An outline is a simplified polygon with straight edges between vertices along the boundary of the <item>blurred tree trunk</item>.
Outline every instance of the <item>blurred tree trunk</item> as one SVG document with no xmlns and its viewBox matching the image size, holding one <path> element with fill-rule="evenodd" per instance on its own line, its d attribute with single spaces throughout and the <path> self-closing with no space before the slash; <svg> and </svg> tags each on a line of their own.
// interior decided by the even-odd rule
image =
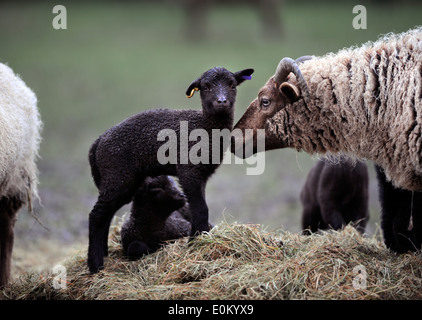
<svg viewBox="0 0 422 320">
<path fill-rule="evenodd" d="M 185 29 L 186 37 L 190 40 L 199 40 L 202 38 L 206 37 L 208 29 L 208 17 L 210 10 L 219 5 L 249 5 L 257 12 L 261 21 L 263 28 L 263 33 L 265 37 L 281 37 L 283 31 L 280 13 L 284 0 L 251 0 L 247 1 L 235 0 L 183 0 L 183 5 L 185 13 Z"/>
</svg>

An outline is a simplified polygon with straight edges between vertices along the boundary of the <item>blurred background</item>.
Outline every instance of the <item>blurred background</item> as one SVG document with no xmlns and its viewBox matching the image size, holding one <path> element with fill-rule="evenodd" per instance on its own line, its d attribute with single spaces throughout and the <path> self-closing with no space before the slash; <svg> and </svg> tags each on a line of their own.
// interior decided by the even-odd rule
<svg viewBox="0 0 422 320">
<path fill-rule="evenodd" d="M 39 164 L 41 203 L 34 209 L 47 230 L 23 209 L 18 216 L 13 264 L 14 274 L 34 269 L 49 268 L 74 252 L 88 247 L 88 215 L 96 200 L 97 192 L 91 177 L 87 156 L 90 145 L 102 132 L 131 115 L 150 108 L 200 108 L 199 94 L 187 100 L 184 93 L 191 82 L 207 69 L 221 65 L 234 72 L 246 68 L 255 68 L 252 80 L 244 83 L 238 88 L 235 121 L 239 119 L 259 90 L 273 73 L 278 62 L 284 56 L 296 57 L 308 54 L 319 55 L 368 41 L 388 32 L 402 32 L 422 23 L 420 1 L 294 1 L 284 0 L 238 1 L 234 0 L 214 1 L 116 1 L 0 1 L 0 62 L 9 64 L 38 96 L 38 105 L 44 125 Z M 223 165 L 209 181 L 206 192 L 212 222 L 259 223 L 269 230 L 280 228 L 299 233 L 302 208 L 298 197 L 308 172 L 317 159 L 293 150 L 274 150 L 266 153 L 265 172 L 258 176 L 246 176 L 247 165 Z M 377 198 L 377 186 L 372 165 L 370 162 L 370 222 L 366 230 L 369 235 L 379 232 L 380 209 Z M 52 25 L 54 17 L 53 8 L 58 3 L 67 8 L 67 30 L 55 30 Z M 353 7 L 359 3 L 367 8 L 367 29 L 354 29 L 352 23 L 354 18 Z M 130 209 L 127 205 L 119 211 L 120 216 Z"/>
</svg>

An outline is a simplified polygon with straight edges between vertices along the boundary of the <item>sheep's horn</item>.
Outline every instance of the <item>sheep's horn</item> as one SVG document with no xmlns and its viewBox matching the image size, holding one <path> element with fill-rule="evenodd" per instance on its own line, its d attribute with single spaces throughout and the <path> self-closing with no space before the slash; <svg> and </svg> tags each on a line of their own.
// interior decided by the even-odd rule
<svg viewBox="0 0 422 320">
<path fill-rule="evenodd" d="M 301 91 L 306 104 L 310 104 L 310 97 L 306 81 L 303 76 L 298 66 L 297 62 L 290 58 L 285 57 L 279 63 L 274 76 L 274 80 L 278 85 L 285 81 L 291 71 L 296 77 Z M 300 63 L 309 59 L 305 58 L 310 56 L 305 56 L 298 59 Z"/>
<path fill-rule="evenodd" d="M 304 55 L 306 56 L 302 56 L 296 59 L 295 61 L 298 65 L 308 60 L 310 60 L 314 58 L 316 56 L 308 55 Z"/>
</svg>

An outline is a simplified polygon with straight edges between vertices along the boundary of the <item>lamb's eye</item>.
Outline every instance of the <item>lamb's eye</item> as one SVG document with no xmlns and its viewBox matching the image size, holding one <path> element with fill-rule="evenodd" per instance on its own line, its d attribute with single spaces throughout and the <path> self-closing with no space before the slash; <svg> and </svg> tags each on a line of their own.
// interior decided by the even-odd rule
<svg viewBox="0 0 422 320">
<path fill-rule="evenodd" d="M 231 86 L 232 90 L 236 90 L 236 85 L 232 84 L 234 85 Z"/>
<path fill-rule="evenodd" d="M 271 101 L 269 99 L 263 98 L 261 100 L 261 107 L 268 107 L 270 105 Z"/>
</svg>

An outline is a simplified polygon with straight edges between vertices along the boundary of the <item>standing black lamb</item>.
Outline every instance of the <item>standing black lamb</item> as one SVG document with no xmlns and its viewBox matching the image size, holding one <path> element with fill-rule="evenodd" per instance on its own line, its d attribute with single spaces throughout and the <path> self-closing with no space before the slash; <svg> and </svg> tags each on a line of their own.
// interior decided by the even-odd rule
<svg viewBox="0 0 422 320">
<path fill-rule="evenodd" d="M 302 226 L 305 233 L 311 232 L 315 232 L 319 229 L 323 229 L 332 228 L 338 230 L 348 223 L 353 222 L 357 230 L 363 233 L 368 219 L 368 175 L 367 166 L 361 162 L 354 163 L 350 160 L 342 158 L 338 164 L 332 163 L 327 160 L 320 161 L 313 167 L 309 173 L 305 184 L 300 195 L 303 206 Z"/>
<path fill-rule="evenodd" d="M 384 172 L 379 166 L 375 165 L 377 175 L 379 191 L 379 199 L 382 211 L 381 218 L 381 226 L 383 231 L 384 241 L 387 247 L 396 252 L 400 253 L 404 253 L 408 251 L 416 251 L 421 249 L 422 241 L 422 192 L 411 191 L 395 187 L 390 180 L 388 181 Z"/>
<path fill-rule="evenodd" d="M 191 228 L 189 207 L 186 201 L 186 197 L 178 188 L 174 180 L 170 177 L 164 175 L 152 178 L 148 177 L 143 185 L 139 188 L 134 197 L 132 204 L 130 217 L 124 223 L 121 229 L 121 239 L 123 248 L 125 255 L 131 258 L 138 258 L 142 256 L 156 251 L 164 242 L 188 236 Z"/>
<path fill-rule="evenodd" d="M 103 133 L 92 145 L 89 154 L 89 159 L 94 180 L 99 190 L 98 199 L 89 216 L 89 232 L 88 265 L 91 273 L 97 273 L 103 266 L 103 257 L 108 254 L 108 233 L 112 218 L 118 209 L 132 200 L 135 193 L 148 176 L 170 175 L 177 177 L 189 204 L 192 218 L 190 235 L 194 236 L 203 231 L 209 231 L 208 216 L 208 208 L 205 198 L 205 188 L 208 179 L 220 165 L 225 151 L 230 144 L 230 135 L 233 125 L 236 87 L 253 74 L 253 69 L 247 69 L 233 73 L 220 66 L 207 71 L 188 87 L 186 94 L 191 97 L 195 90 L 200 90 L 202 110 L 177 110 L 159 109 L 151 110 L 134 115 Z M 182 159 L 196 150 L 198 134 L 203 132 L 207 133 L 209 151 L 206 155 L 208 161 L 195 162 L 189 161 L 171 161 L 162 165 L 157 154 L 162 144 L 159 136 L 167 131 L 175 133 L 180 146 L 171 144 L 171 148 L 177 149 L 177 160 Z M 225 130 L 229 133 L 220 138 L 217 143 L 212 144 L 213 130 Z M 189 141 L 181 141 L 189 134 Z"/>
</svg>

